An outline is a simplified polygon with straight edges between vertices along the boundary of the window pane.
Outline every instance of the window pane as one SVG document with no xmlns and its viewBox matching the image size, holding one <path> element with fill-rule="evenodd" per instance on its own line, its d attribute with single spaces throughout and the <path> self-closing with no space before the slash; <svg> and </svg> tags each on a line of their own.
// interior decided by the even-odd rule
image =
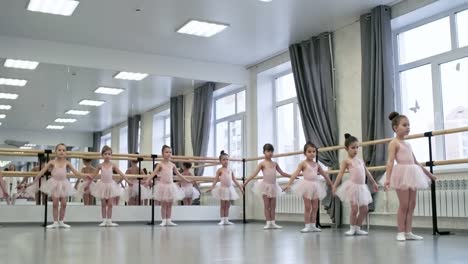
<svg viewBox="0 0 468 264">
<path fill-rule="evenodd" d="M 165 137 L 164 142 L 164 144 L 170 146 L 171 144 L 171 137 L 169 136 L 167 137 Z"/>
<path fill-rule="evenodd" d="M 216 119 L 219 119 L 235 114 L 235 94 L 228 96 L 216 100 Z"/>
<path fill-rule="evenodd" d="M 458 45 L 459 47 L 463 47 L 468 45 L 468 10 L 467 10 L 457 13 L 456 18 L 457 27 L 458 41 Z"/>
<path fill-rule="evenodd" d="M 447 129 L 468 126 L 468 90 L 466 86 L 468 82 L 468 57 L 462 59 L 443 64 L 441 64 L 441 75 L 443 99 L 444 123 L 444 128 Z M 445 145 L 446 159 L 468 158 L 468 132 L 451 134 L 445 136 Z"/>
<path fill-rule="evenodd" d="M 169 136 L 171 132 L 170 131 L 170 125 L 171 127 L 170 121 L 170 117 L 166 117 L 164 120 L 165 124 L 164 123 L 165 134 L 164 132 L 165 136 Z"/>
<path fill-rule="evenodd" d="M 299 145 L 299 149 L 302 149 L 305 144 L 306 141 L 305 138 L 303 126 L 302 119 L 300 114 L 300 110 L 298 106 L 297 107 L 297 119 L 298 123 Z"/>
<path fill-rule="evenodd" d="M 229 146 L 229 150 L 228 150 L 231 157 L 235 157 L 238 158 L 243 156 L 242 139 L 242 121 L 240 120 L 234 120 L 236 121 L 229 122 L 229 139 L 230 137 Z M 231 162 L 230 165 L 233 170 L 236 177 L 242 176 L 242 163 L 238 162 Z"/>
<path fill-rule="evenodd" d="M 411 131 L 410 134 L 421 133 L 434 130 L 434 118 L 433 99 L 431 75 L 431 69 L 430 65 L 425 65 L 420 67 L 411 69 L 400 73 L 401 89 L 401 100 L 402 114 L 406 115 L 409 118 Z M 427 143 L 427 139 L 423 138 L 412 140 L 408 141 L 412 146 L 415 155 L 418 161 L 428 161 L 429 157 Z M 434 153 L 436 152 L 434 143 L 433 148 Z"/>
<path fill-rule="evenodd" d="M 293 110 L 295 105 L 291 103 L 278 107 L 277 108 L 277 117 L 276 123 L 277 139 L 278 149 L 277 153 L 283 153 L 297 151 L 295 148 L 294 139 L 295 132 L 294 131 L 294 125 L 295 121 L 292 117 L 294 116 Z M 288 156 L 278 160 L 280 167 L 285 171 L 293 171 L 297 164 L 297 156 Z"/>
<path fill-rule="evenodd" d="M 226 122 L 221 122 L 223 123 L 218 123 L 216 126 L 216 152 L 218 155 L 220 151 L 223 150 L 228 151 L 228 123 Z"/>
<path fill-rule="evenodd" d="M 275 91 L 276 95 L 276 102 L 282 101 L 288 99 L 296 97 L 296 92 L 293 74 L 291 73 L 284 76 L 280 77 L 276 79 Z"/>
<path fill-rule="evenodd" d="M 237 113 L 240 113 L 245 112 L 245 91 L 244 91 L 237 93 Z"/>
<path fill-rule="evenodd" d="M 451 49 L 450 22 L 449 17 L 443 18 L 399 34 L 398 36 L 399 58 L 399 63 L 403 64 L 407 63 L 428 57 L 448 51 Z"/>
<path fill-rule="evenodd" d="M 124 127 L 120 129 L 119 142 L 119 153 L 124 154 L 124 153 L 128 153 L 128 127 Z M 119 169 L 124 172 L 126 171 L 128 166 L 128 162 L 125 160 L 119 160 Z"/>
</svg>

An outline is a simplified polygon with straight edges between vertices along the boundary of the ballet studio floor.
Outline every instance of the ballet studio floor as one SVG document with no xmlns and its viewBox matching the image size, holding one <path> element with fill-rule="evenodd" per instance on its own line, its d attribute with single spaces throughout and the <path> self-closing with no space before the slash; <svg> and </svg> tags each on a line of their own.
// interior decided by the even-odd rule
<svg viewBox="0 0 468 264">
<path fill-rule="evenodd" d="M 264 263 L 272 264 L 277 263 L 362 263 L 427 263 L 468 263 L 468 234 L 464 233 L 454 235 L 434 237 L 427 229 L 416 233 L 425 236 L 425 241 L 396 242 L 394 231 L 389 229 L 373 229 L 368 237 L 346 237 L 342 234 L 346 229 L 325 229 L 320 233 L 300 234 L 301 225 L 296 223 L 283 223 L 284 230 L 263 230 L 263 223 L 257 222 L 244 225 L 239 223 L 232 226 L 219 226 L 211 222 L 193 223 L 179 223 L 179 226 L 170 228 L 140 224 L 124 224 L 116 228 L 100 228 L 95 225 L 85 224 L 76 224 L 70 229 L 47 230 L 37 225 L 3 225 L 0 229 L 0 264 L 33 263 L 65 264 L 70 263 L 107 263 L 111 264 L 132 263 Z"/>
</svg>

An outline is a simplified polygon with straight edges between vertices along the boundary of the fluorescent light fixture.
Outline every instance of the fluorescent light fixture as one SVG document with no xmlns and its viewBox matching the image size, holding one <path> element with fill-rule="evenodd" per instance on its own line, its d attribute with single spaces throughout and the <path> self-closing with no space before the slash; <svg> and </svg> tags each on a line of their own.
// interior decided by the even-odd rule
<svg viewBox="0 0 468 264">
<path fill-rule="evenodd" d="M 203 37 L 210 37 L 214 35 L 219 33 L 229 27 L 229 25 L 215 22 L 211 22 L 195 20 L 190 20 L 176 31 L 177 32 L 179 33 L 193 35 Z"/>
<path fill-rule="evenodd" d="M 100 106 L 105 103 L 104 101 L 90 100 L 83 100 L 79 102 L 80 105 L 95 106 Z"/>
<path fill-rule="evenodd" d="M 19 148 L 21 149 L 28 150 L 32 149 L 32 147 L 28 146 L 23 146 Z"/>
<path fill-rule="evenodd" d="M 115 75 L 114 78 L 118 79 L 131 80 L 135 80 L 139 81 L 147 77 L 149 75 L 145 73 L 123 72 L 125 71 L 121 72 L 120 72 Z"/>
<path fill-rule="evenodd" d="M 18 79 L 4 78 L 0 78 L 0 85 L 18 86 L 25 86 L 27 84 L 27 80 Z"/>
<path fill-rule="evenodd" d="M 11 105 L 0 105 L 0 110 L 10 110 L 11 109 Z"/>
<path fill-rule="evenodd" d="M 5 64 L 4 62 L 4 67 L 12 68 L 25 69 L 32 70 L 36 69 L 39 64 L 39 62 L 33 61 L 22 60 L 6 59 Z"/>
<path fill-rule="evenodd" d="M 70 0 L 30 0 L 28 5 L 27 10 L 35 12 L 47 13 L 56 15 L 71 16 L 78 5 L 80 1 Z"/>
<path fill-rule="evenodd" d="M 32 144 L 28 143 L 30 144 L 26 144 L 23 146 L 28 147 L 35 147 L 38 145 L 36 144 Z"/>
<path fill-rule="evenodd" d="M 273 0 L 260 0 L 258 1 L 265 2 L 271 2 Z"/>
<path fill-rule="evenodd" d="M 19 94 L 5 93 L 0 93 L 0 99 L 6 99 L 13 100 L 17 99 L 18 95 Z"/>
<path fill-rule="evenodd" d="M 67 110 L 69 111 L 65 112 L 65 114 L 74 115 L 80 115 L 85 116 L 83 115 L 88 115 L 90 111 L 80 110 Z"/>
<path fill-rule="evenodd" d="M 63 129 L 64 127 L 65 126 L 57 125 L 48 125 L 46 128 L 46 129 L 59 130 Z"/>
<path fill-rule="evenodd" d="M 53 122 L 60 123 L 73 123 L 77 121 L 76 119 L 68 118 L 58 118 Z"/>
<path fill-rule="evenodd" d="M 120 88 L 102 87 L 98 87 L 94 92 L 96 93 L 112 95 L 117 95 L 123 92 L 125 90 Z"/>
<path fill-rule="evenodd" d="M 0 119 L 2 119 L 6 118 L 6 115 L 4 114 L 0 114 Z"/>
</svg>

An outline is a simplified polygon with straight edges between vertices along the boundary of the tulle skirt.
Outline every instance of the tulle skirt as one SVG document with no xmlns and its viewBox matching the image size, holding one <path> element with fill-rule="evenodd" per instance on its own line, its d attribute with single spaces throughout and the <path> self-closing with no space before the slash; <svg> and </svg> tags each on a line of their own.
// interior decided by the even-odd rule
<svg viewBox="0 0 468 264">
<path fill-rule="evenodd" d="M 351 182 L 353 181 L 348 180 L 341 185 L 338 189 L 336 193 L 340 200 L 344 202 L 348 202 L 352 204 L 356 204 L 360 206 L 366 206 L 373 201 L 371 194 L 367 185 L 365 184 L 358 184 Z"/>
<path fill-rule="evenodd" d="M 138 184 L 133 184 L 133 186 L 132 187 L 128 186 L 125 189 L 123 197 L 124 201 L 128 202 L 130 198 L 136 197 L 137 199 L 139 191 L 138 188 L 139 188 Z M 141 200 L 150 199 L 152 198 L 152 190 L 147 187 L 141 184 L 140 193 Z"/>
<path fill-rule="evenodd" d="M 300 197 L 304 197 L 311 200 L 316 199 L 322 200 L 322 199 L 326 197 L 326 191 L 324 182 L 320 181 L 299 180 L 298 182 L 293 185 L 292 190 L 296 195 Z"/>
<path fill-rule="evenodd" d="M 282 194 L 282 190 L 278 183 L 267 183 L 263 180 L 259 180 L 254 183 L 253 189 L 252 189 L 254 193 L 262 197 L 264 195 L 265 195 L 269 198 L 274 198 Z"/>
<path fill-rule="evenodd" d="M 122 195 L 122 190 L 118 184 L 114 181 L 113 181 L 109 183 L 105 183 L 101 181 L 96 182 L 98 183 L 91 183 L 90 188 L 91 194 L 95 197 L 101 199 L 108 199 L 118 197 Z"/>
<path fill-rule="evenodd" d="M 225 187 L 218 185 L 212 191 L 212 196 L 217 199 L 226 201 L 235 200 L 239 199 L 239 196 L 236 191 L 234 187 L 234 186 L 231 185 L 230 187 Z"/>
<path fill-rule="evenodd" d="M 62 198 L 74 195 L 75 191 L 75 190 L 72 185 L 68 180 L 69 179 L 59 179 L 59 180 L 52 178 L 51 178 L 45 182 L 41 187 L 40 190 L 50 196 L 57 198 Z M 36 188 L 37 189 L 31 188 L 33 190 L 37 190 L 38 186 L 38 184 Z M 32 187 L 36 185 L 33 185 L 29 187 Z M 29 194 L 28 190 L 27 193 Z"/>
<path fill-rule="evenodd" d="M 155 187 L 154 189 L 154 193 L 153 198 L 155 200 L 167 202 L 172 201 L 176 201 L 181 200 L 184 198 L 185 194 L 183 190 L 178 186 L 174 183 L 164 183 L 158 182 Z"/>
<path fill-rule="evenodd" d="M 184 198 L 187 198 L 196 199 L 200 197 L 200 192 L 194 187 L 190 185 L 186 186 L 182 186 L 181 189 L 183 190 L 184 194 Z"/>
<path fill-rule="evenodd" d="M 396 189 L 400 189 L 405 190 L 410 189 L 414 190 L 419 189 L 425 189 L 429 187 L 431 183 L 430 178 L 426 176 L 420 166 L 413 164 L 396 164 L 393 168 L 390 183 L 390 187 Z"/>
</svg>

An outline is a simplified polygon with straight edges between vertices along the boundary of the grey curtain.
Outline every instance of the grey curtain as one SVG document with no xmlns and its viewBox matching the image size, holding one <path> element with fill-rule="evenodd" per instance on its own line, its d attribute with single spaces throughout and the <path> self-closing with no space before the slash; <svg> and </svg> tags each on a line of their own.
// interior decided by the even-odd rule
<svg viewBox="0 0 468 264">
<path fill-rule="evenodd" d="M 191 136 L 192 140 L 193 152 L 194 156 L 206 156 L 207 154 L 209 136 L 210 132 L 210 125 L 212 113 L 213 96 L 213 92 L 215 87 L 215 83 L 209 82 L 202 86 L 195 89 L 194 92 L 194 98 L 192 110 L 191 125 Z M 205 168 L 195 168 L 195 175 L 202 175 Z"/>
<path fill-rule="evenodd" d="M 100 152 L 101 150 L 101 142 L 102 132 L 93 132 L 93 144 L 89 151 L 94 152 Z M 97 166 L 99 162 L 99 160 L 93 160 L 92 163 L 93 166 Z"/>
<path fill-rule="evenodd" d="M 170 106 L 171 140 L 171 144 L 173 155 L 184 155 L 185 148 L 184 139 L 185 141 L 184 134 L 184 100 L 183 95 L 179 95 L 181 96 L 171 97 L 170 102 Z"/>
<path fill-rule="evenodd" d="M 129 117 L 128 118 L 128 143 L 127 141 L 128 147 L 128 153 L 134 153 L 138 151 L 138 134 L 139 126 L 141 119 L 141 115 L 137 115 Z"/>
<path fill-rule="evenodd" d="M 306 139 L 311 141 L 319 147 L 333 146 L 338 144 L 338 129 L 333 82 L 332 55 L 332 33 L 327 32 L 300 43 L 291 45 L 289 48 L 299 107 L 302 119 L 304 132 Z M 329 190 L 327 198 L 322 201 L 329 213 L 332 220 L 339 225 L 341 224 L 341 204 L 339 200 L 333 197 Z M 332 152 L 327 152 L 319 153 L 318 159 L 328 167 L 337 168 L 339 163 L 337 150 Z"/>
<path fill-rule="evenodd" d="M 360 20 L 361 28 L 362 68 L 362 110 L 361 114 L 362 122 L 362 141 L 374 140 L 392 137 L 393 133 L 390 122 L 387 117 L 390 112 L 394 110 L 393 63 L 392 51 L 391 18 L 391 9 L 387 6 L 378 6 L 369 14 L 362 15 Z M 386 163 L 387 144 L 379 144 L 378 145 L 368 146 L 363 148 L 363 155 L 366 165 L 371 166 L 382 165 Z M 375 179 L 379 180 L 384 172 L 373 173 Z M 369 208 L 373 210 L 375 205 L 371 204 Z"/>
</svg>

